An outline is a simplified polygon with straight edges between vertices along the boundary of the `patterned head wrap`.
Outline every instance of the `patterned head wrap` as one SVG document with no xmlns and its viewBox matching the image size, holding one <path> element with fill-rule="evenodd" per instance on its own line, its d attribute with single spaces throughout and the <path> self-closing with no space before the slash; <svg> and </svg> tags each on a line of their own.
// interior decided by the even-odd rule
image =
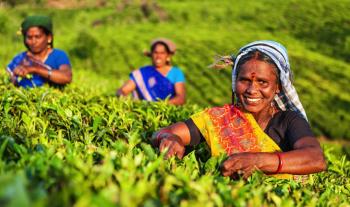
<svg viewBox="0 0 350 207">
<path fill-rule="evenodd" d="M 307 121 L 307 117 L 304 109 L 299 99 L 297 92 L 292 83 L 292 79 L 293 75 L 290 66 L 287 52 L 284 46 L 274 41 L 264 40 L 252 42 L 246 45 L 240 49 L 236 58 L 234 64 L 232 71 L 232 89 L 235 94 L 235 83 L 237 76 L 237 66 L 240 61 L 241 57 L 252 51 L 257 50 L 265 54 L 271 58 L 274 62 L 279 70 L 279 74 L 280 82 L 282 89 L 274 98 L 274 100 L 277 104 L 280 109 L 284 111 L 288 109 L 297 112 L 303 116 Z"/>
</svg>

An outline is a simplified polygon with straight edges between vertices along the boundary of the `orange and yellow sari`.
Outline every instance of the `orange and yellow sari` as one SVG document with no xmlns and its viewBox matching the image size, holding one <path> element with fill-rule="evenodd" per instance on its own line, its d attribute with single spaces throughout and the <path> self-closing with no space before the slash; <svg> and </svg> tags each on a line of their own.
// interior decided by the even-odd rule
<svg viewBox="0 0 350 207">
<path fill-rule="evenodd" d="M 191 116 L 191 118 L 205 139 L 211 150 L 212 156 L 216 156 L 223 152 L 229 155 L 242 152 L 276 152 L 281 151 L 280 147 L 275 142 L 272 138 L 271 138 L 263 131 L 250 113 L 245 113 L 233 105 L 225 105 L 222 107 L 215 107 L 207 109 Z M 284 178 L 293 178 L 293 176 L 288 174 L 279 174 L 275 177 Z"/>
</svg>

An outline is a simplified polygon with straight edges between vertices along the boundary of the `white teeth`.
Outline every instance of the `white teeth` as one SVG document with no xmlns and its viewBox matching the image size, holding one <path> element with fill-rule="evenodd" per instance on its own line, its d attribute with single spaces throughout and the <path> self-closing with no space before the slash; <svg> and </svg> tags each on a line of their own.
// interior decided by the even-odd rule
<svg viewBox="0 0 350 207">
<path fill-rule="evenodd" d="M 262 99 L 259 98 L 248 98 L 246 99 L 250 102 L 257 102 Z"/>
</svg>

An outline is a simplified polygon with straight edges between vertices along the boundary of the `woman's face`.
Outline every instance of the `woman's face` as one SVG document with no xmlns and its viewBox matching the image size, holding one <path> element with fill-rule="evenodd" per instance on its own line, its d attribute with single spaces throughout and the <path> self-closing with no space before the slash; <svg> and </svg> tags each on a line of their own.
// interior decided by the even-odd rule
<svg viewBox="0 0 350 207">
<path fill-rule="evenodd" d="M 46 35 L 42 28 L 36 27 L 31 27 L 27 30 L 25 38 L 25 43 L 29 49 L 33 54 L 38 54 L 44 51 L 48 48 L 48 43 L 52 41 L 52 39 L 51 35 Z"/>
<path fill-rule="evenodd" d="M 279 93 L 279 87 L 276 75 L 272 65 L 268 63 L 258 60 L 253 59 L 248 61 L 242 65 L 240 71 L 237 76 L 236 83 L 236 93 L 239 100 L 242 106 L 245 110 L 254 114 L 262 112 L 270 109 L 272 102 L 276 93 Z"/>
<path fill-rule="evenodd" d="M 165 66 L 170 58 L 170 54 L 167 52 L 166 47 L 162 44 L 157 44 L 152 52 L 152 59 L 153 65 L 157 67 L 161 67 Z"/>
</svg>

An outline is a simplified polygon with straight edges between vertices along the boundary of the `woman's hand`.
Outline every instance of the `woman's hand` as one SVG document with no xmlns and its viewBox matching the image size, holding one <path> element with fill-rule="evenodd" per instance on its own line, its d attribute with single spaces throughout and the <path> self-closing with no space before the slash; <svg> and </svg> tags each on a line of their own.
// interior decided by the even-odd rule
<svg viewBox="0 0 350 207">
<path fill-rule="evenodd" d="M 290 151 L 277 154 L 273 152 L 271 153 L 267 152 L 245 153 L 232 154 L 227 160 L 222 163 L 221 173 L 225 176 L 231 176 L 241 175 L 245 178 L 248 178 L 255 170 L 259 170 L 267 174 L 285 173 L 289 174 L 302 175 L 320 172 L 327 169 L 327 165 L 321 148 L 316 138 L 312 137 L 303 137 L 296 142 L 293 147 L 294 149 Z"/>
<path fill-rule="evenodd" d="M 28 74 L 32 74 L 33 72 L 33 68 L 29 66 L 25 66 L 21 65 L 17 67 L 16 67 L 13 72 L 14 74 L 14 75 L 22 77 L 26 77 Z"/>
<path fill-rule="evenodd" d="M 185 151 L 185 147 L 181 139 L 177 135 L 171 134 L 168 136 L 167 137 L 162 139 L 160 142 L 159 148 L 160 152 L 162 152 L 166 151 L 166 153 L 165 158 L 167 159 L 173 156 L 177 156 L 180 159 L 182 159 L 184 155 Z"/>
<path fill-rule="evenodd" d="M 245 179 L 247 179 L 254 171 L 258 169 L 258 165 L 259 163 L 258 159 L 259 155 L 256 153 L 237 153 L 239 154 L 234 154 L 230 156 L 227 160 L 223 162 L 221 167 L 221 171 L 224 176 L 229 176 L 235 179 L 239 176 L 241 176 Z"/>
<path fill-rule="evenodd" d="M 165 157 L 167 159 L 173 156 L 177 156 L 180 160 L 184 155 L 185 151 L 185 146 L 189 144 L 190 142 L 191 137 L 190 136 L 190 132 L 187 126 L 184 122 L 179 122 L 165 128 L 159 130 L 158 132 L 154 133 L 150 140 L 152 144 L 155 147 L 159 147 L 160 152 L 165 152 L 163 151 L 167 150 Z"/>
</svg>

